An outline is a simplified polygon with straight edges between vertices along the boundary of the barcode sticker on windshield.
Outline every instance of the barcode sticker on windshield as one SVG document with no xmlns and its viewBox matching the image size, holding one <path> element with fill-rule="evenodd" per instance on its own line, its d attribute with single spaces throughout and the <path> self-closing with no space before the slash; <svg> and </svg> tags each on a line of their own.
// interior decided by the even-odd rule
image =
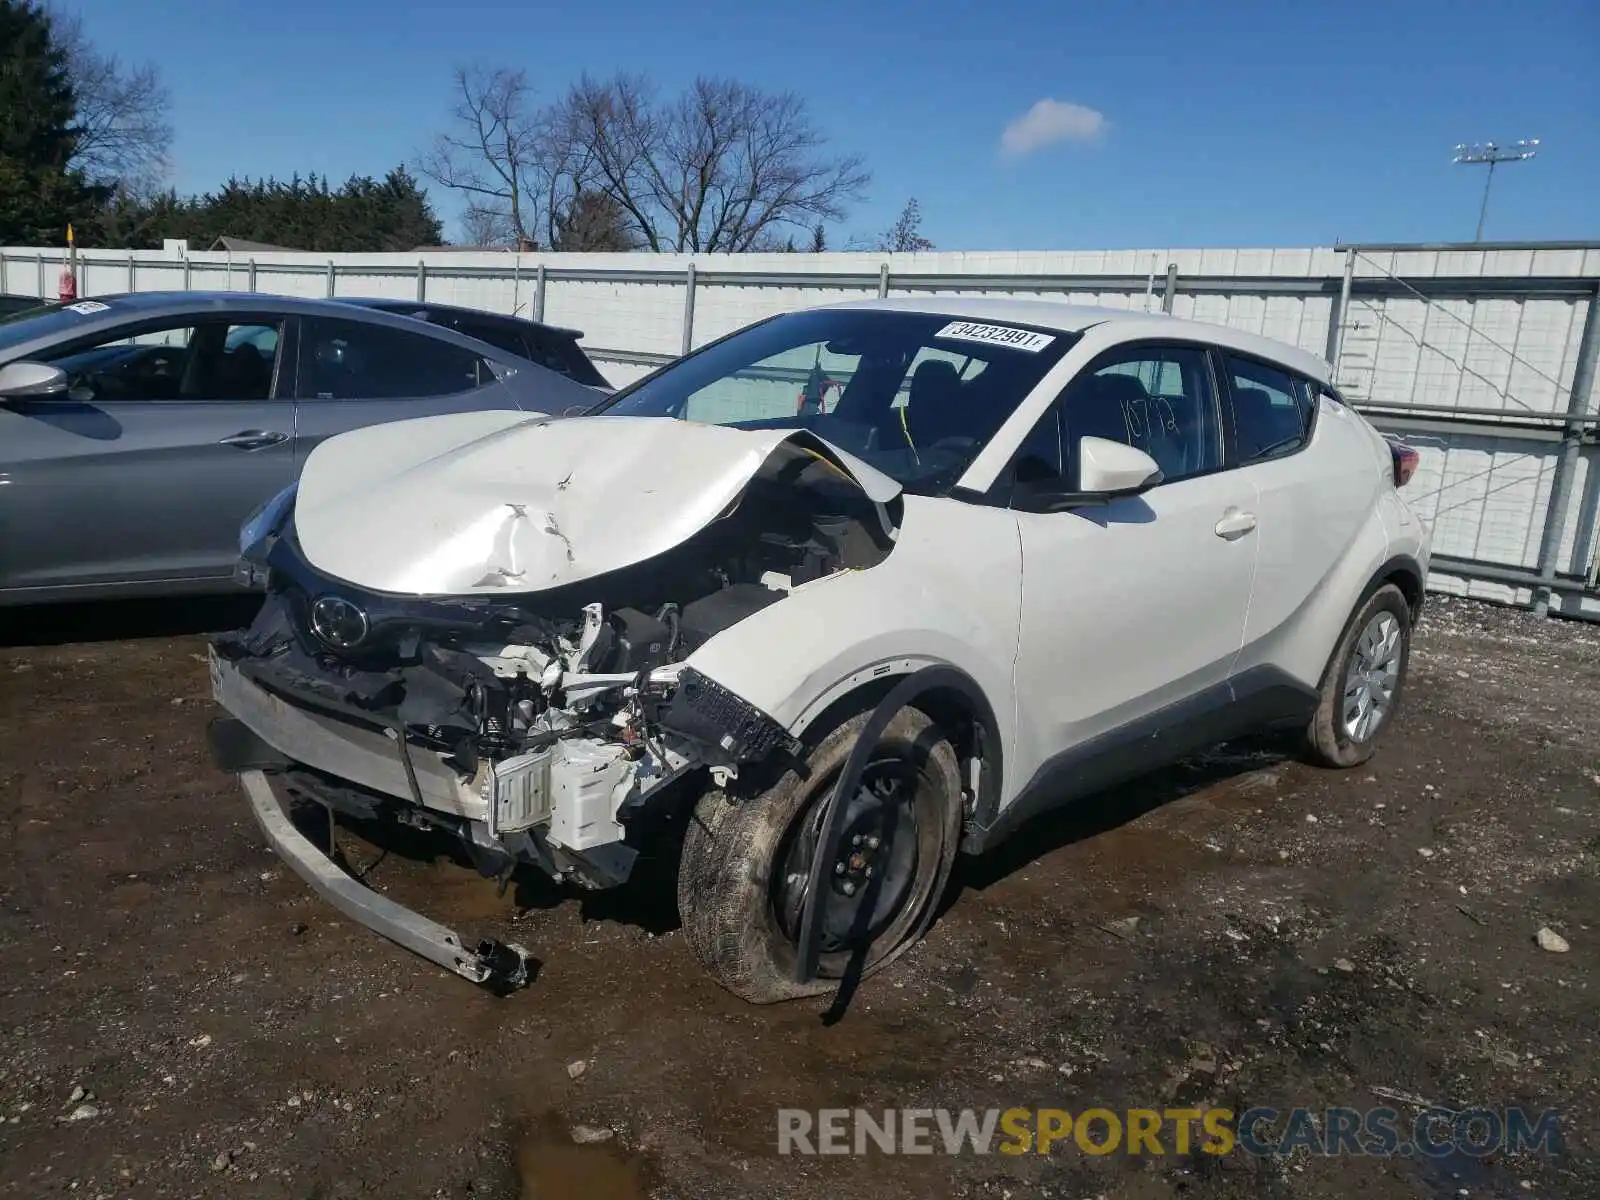
<svg viewBox="0 0 1600 1200">
<path fill-rule="evenodd" d="M 1052 336 L 1025 329 L 961 321 L 956 321 L 945 326 L 935 334 L 937 338 L 989 343 L 1034 353 L 1046 348 L 1056 339 Z"/>
<path fill-rule="evenodd" d="M 108 305 L 97 301 L 87 300 L 66 306 L 67 310 L 75 312 L 81 315 L 91 315 L 108 310 Z"/>
</svg>

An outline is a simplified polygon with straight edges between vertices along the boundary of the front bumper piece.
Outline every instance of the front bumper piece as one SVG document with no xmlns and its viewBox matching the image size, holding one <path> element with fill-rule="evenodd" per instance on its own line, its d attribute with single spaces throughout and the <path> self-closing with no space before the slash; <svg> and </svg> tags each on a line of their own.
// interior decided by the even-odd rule
<svg viewBox="0 0 1600 1200">
<path fill-rule="evenodd" d="M 253 812 L 272 849 L 327 902 L 349 917 L 415 953 L 471 981 L 504 991 L 517 989 L 529 982 L 531 958 L 527 951 L 517 945 L 486 939 L 470 950 L 455 932 L 367 888 L 342 870 L 294 826 L 272 778 L 258 769 L 239 773 Z"/>
</svg>

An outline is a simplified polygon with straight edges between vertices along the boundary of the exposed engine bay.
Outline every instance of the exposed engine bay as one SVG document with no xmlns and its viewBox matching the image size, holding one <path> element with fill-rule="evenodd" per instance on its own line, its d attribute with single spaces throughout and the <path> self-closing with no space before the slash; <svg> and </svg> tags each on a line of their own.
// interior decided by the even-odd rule
<svg viewBox="0 0 1600 1200">
<path fill-rule="evenodd" d="M 244 553 L 250 569 L 266 577 L 267 598 L 252 627 L 213 639 L 213 690 L 237 720 L 212 738 L 223 766 L 273 771 L 293 795 L 349 816 L 443 829 L 456 834 L 481 872 L 506 878 L 519 862 L 591 888 L 624 882 L 637 853 L 628 836 L 631 821 L 671 805 L 672 785 L 707 769 L 723 783 L 745 766 L 793 754 L 798 747 L 782 725 L 693 668 L 692 655 L 720 632 L 785 598 L 790 590 L 840 571 L 870 569 L 894 548 L 901 501 L 874 501 L 825 447 L 787 441 L 766 459 L 725 511 L 681 543 L 644 561 L 543 590 L 462 596 L 408 596 L 358 587 L 311 563 L 287 502 Z M 553 515 L 544 533 L 563 537 Z"/>
</svg>

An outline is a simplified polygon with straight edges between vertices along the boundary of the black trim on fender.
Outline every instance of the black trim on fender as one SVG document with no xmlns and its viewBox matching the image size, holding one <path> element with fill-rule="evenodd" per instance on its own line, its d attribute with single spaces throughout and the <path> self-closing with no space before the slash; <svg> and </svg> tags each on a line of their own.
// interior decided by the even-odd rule
<svg viewBox="0 0 1600 1200">
<path fill-rule="evenodd" d="M 1011 803 L 986 825 L 975 825 L 968 833 L 961 849 L 977 854 L 995 846 L 1031 818 L 1215 744 L 1274 724 L 1308 722 L 1317 709 L 1318 693 L 1274 666 L 1256 667 L 1056 755 L 1043 764 Z"/>
<path fill-rule="evenodd" d="M 1373 574 L 1362 595 L 1363 600 L 1377 590 L 1379 586 L 1397 572 L 1404 571 L 1413 576 L 1416 582 L 1416 601 L 1411 606 L 1411 622 L 1413 629 L 1419 621 L 1425 603 L 1427 574 L 1413 555 L 1395 555 L 1382 564 Z"/>
</svg>

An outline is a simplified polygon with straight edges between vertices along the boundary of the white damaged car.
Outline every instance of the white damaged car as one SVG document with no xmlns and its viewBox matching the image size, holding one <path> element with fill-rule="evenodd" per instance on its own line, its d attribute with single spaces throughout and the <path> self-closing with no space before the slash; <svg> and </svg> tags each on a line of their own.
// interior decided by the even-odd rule
<svg viewBox="0 0 1600 1200">
<path fill-rule="evenodd" d="M 524 865 L 588 889 L 625 885 L 643 841 L 675 827 L 681 846 L 677 900 L 688 947 L 720 983 L 753 1002 L 821 992 L 887 964 L 926 930 L 959 851 L 980 853 L 1042 811 L 1226 738 L 1274 724 L 1301 727 L 1313 758 L 1340 767 L 1365 761 L 1396 711 L 1427 574 L 1429 534 L 1400 495 L 1417 459 L 1340 401 L 1322 358 L 1252 334 L 1165 317 L 1030 301 L 931 298 L 850 304 L 777 316 L 708 345 L 614 396 L 598 412 L 561 420 L 487 411 L 398 422 L 334 436 L 311 453 L 299 482 L 246 523 L 241 568 L 268 589 L 255 624 L 212 641 L 212 690 L 229 715 L 211 728 L 216 760 L 239 774 L 270 842 L 329 902 L 419 953 L 471 979 L 511 986 L 524 978 L 525 952 L 494 941 L 474 942 L 369 890 L 340 870 L 288 817 L 294 801 L 344 816 L 452 834 L 484 874 L 505 879 Z"/>
</svg>

